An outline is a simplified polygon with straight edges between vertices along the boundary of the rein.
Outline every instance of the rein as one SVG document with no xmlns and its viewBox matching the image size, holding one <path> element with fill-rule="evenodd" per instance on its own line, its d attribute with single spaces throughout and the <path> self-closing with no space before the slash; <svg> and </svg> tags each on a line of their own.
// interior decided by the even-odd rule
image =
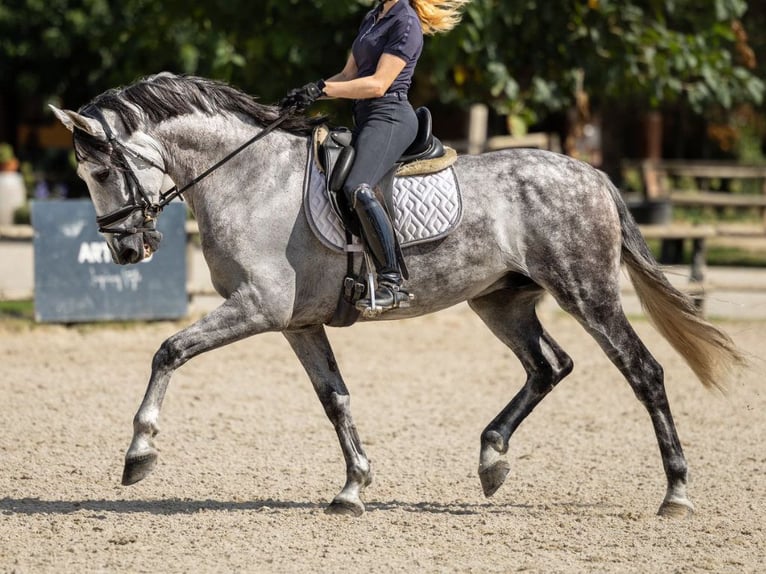
<svg viewBox="0 0 766 574">
<path fill-rule="evenodd" d="M 128 167 L 125 171 L 126 186 L 131 196 L 132 203 L 109 213 L 96 218 L 100 233 L 113 233 L 117 234 L 134 233 L 150 229 L 146 227 L 115 227 L 114 224 L 124 220 L 136 211 L 141 210 L 147 224 L 155 221 L 162 210 L 175 198 L 183 198 L 183 193 L 222 166 L 249 146 L 266 136 L 277 128 L 295 112 L 295 107 L 289 107 L 272 122 L 251 138 L 232 151 L 223 158 L 179 188 L 177 185 L 160 194 L 158 202 L 153 203 L 149 195 L 143 187 L 128 162 L 123 160 L 126 154 L 142 160 L 166 174 L 166 170 L 145 156 L 126 146 L 123 142 L 119 141 L 106 121 L 102 111 L 94 105 L 83 110 L 82 115 L 97 120 L 102 126 L 108 141 L 119 154 L 123 163 Z"/>
<path fill-rule="evenodd" d="M 165 192 L 160 194 L 160 201 L 152 207 L 157 209 L 157 214 L 169 203 L 178 196 L 183 200 L 182 194 L 191 187 L 206 177 L 211 173 L 226 163 L 250 145 L 261 139 L 270 133 L 280 125 L 294 113 L 295 107 L 290 107 L 274 121 L 254 136 L 235 149 L 212 166 L 197 176 L 179 189 L 176 185 Z"/>
</svg>

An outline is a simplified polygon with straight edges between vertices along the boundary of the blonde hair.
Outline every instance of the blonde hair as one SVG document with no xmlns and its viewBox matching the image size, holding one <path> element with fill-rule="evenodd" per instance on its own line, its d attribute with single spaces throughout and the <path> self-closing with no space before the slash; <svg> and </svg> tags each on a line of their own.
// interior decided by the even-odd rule
<svg viewBox="0 0 766 574">
<path fill-rule="evenodd" d="M 410 0 L 410 3 L 415 10 L 420 20 L 423 33 L 429 35 L 450 31 L 459 23 L 462 17 L 462 7 L 470 3 L 471 0 Z"/>
</svg>

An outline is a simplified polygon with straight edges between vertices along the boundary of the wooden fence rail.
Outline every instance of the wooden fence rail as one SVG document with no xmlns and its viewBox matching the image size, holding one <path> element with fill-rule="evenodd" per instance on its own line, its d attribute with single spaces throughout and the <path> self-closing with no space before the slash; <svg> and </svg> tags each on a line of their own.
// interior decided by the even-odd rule
<svg viewBox="0 0 766 574">
<path fill-rule="evenodd" d="M 754 209 L 760 213 L 762 223 L 766 230 L 766 166 L 736 164 L 729 162 L 689 161 L 669 160 L 657 161 L 647 160 L 639 162 L 634 161 L 624 162 L 623 166 L 640 170 L 644 184 L 646 197 L 650 200 L 669 199 L 672 205 L 690 207 L 711 208 L 717 211 L 725 209 L 733 210 Z M 730 184 L 735 181 L 744 182 L 755 182 L 759 189 L 759 193 L 737 193 L 711 190 L 713 180 Z M 698 189 L 684 189 L 686 183 L 679 180 L 693 178 Z"/>
</svg>

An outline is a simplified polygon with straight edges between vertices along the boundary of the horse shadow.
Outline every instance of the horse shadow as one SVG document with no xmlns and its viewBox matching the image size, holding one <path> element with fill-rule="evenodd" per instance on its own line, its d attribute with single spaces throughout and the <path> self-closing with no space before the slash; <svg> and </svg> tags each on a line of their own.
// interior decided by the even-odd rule
<svg viewBox="0 0 766 574">
<path fill-rule="evenodd" d="M 202 511 L 225 512 L 259 512 L 301 510 L 323 512 L 327 504 L 320 502 L 267 499 L 247 501 L 232 501 L 208 499 L 194 500 L 176 498 L 145 500 L 109 500 L 105 499 L 85 500 L 46 500 L 38 498 L 6 498 L 0 499 L 0 514 L 7 516 L 18 515 L 65 515 L 80 512 L 93 512 L 105 514 L 131 514 L 180 515 L 194 514 Z M 368 512 L 382 512 L 399 511 L 429 514 L 472 515 L 534 509 L 536 506 L 520 504 L 468 503 L 410 502 L 395 501 L 367 501 L 366 506 Z"/>
</svg>

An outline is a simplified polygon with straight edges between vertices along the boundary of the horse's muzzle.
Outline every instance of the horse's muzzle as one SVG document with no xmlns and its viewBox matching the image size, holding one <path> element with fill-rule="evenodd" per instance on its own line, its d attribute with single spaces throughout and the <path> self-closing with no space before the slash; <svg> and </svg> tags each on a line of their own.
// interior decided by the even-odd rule
<svg viewBox="0 0 766 574">
<path fill-rule="evenodd" d="M 154 230 L 146 230 L 140 232 L 115 236 L 111 242 L 110 249 L 112 256 L 114 262 L 121 265 L 134 264 L 149 258 L 154 252 L 158 250 L 163 235 L 158 231 Z"/>
</svg>

